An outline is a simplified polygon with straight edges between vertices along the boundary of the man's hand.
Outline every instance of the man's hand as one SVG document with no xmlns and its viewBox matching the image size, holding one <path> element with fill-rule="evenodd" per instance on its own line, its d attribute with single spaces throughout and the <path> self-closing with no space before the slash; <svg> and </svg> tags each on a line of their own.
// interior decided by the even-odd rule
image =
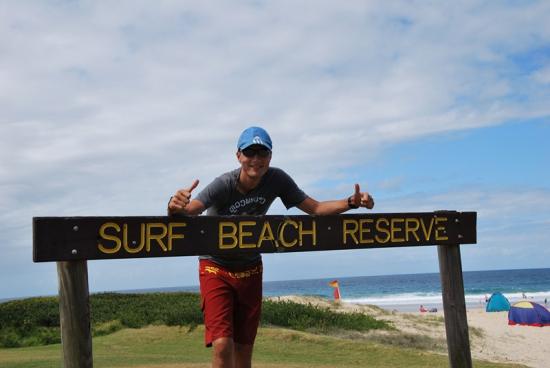
<svg viewBox="0 0 550 368">
<path fill-rule="evenodd" d="M 374 201 L 372 196 L 370 196 L 368 192 L 362 192 L 361 193 L 359 184 L 355 184 L 355 192 L 351 197 L 351 202 L 357 206 L 361 207 L 365 207 L 368 209 L 372 209 L 374 206 Z"/>
<path fill-rule="evenodd" d="M 176 192 L 170 200 L 168 207 L 170 213 L 178 212 L 182 212 L 189 203 L 191 199 L 191 194 L 194 189 L 198 186 L 200 180 L 196 179 L 189 188 L 181 189 Z"/>
</svg>

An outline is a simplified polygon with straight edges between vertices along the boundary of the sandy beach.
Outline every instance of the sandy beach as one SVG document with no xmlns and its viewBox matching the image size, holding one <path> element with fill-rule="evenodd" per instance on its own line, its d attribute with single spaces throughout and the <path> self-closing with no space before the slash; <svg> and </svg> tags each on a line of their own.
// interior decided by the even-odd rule
<svg viewBox="0 0 550 368">
<path fill-rule="evenodd" d="M 550 327 L 508 326 L 507 312 L 498 312 L 488 313 L 482 308 L 469 308 L 467 313 L 470 335 L 472 358 L 507 363 L 518 363 L 535 368 L 545 368 L 550 367 Z M 276 300 L 290 300 L 301 303 L 309 303 L 326 307 L 342 312 L 351 311 L 366 313 L 380 319 L 392 322 L 398 331 L 376 331 L 365 334 L 364 338 L 385 343 L 393 343 L 403 346 L 412 345 L 445 354 L 446 349 L 445 329 L 442 308 L 438 308 L 438 312 L 432 313 L 408 312 L 384 309 L 370 305 L 343 303 L 336 304 L 329 300 L 315 297 L 287 296 L 270 298 Z"/>
</svg>

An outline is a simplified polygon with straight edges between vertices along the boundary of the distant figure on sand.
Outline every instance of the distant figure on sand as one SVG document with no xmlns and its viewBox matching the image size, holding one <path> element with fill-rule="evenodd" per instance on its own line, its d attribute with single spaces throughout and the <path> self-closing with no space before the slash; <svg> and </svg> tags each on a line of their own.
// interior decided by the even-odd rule
<svg viewBox="0 0 550 368">
<path fill-rule="evenodd" d="M 419 311 L 422 312 L 427 312 L 428 310 L 422 305 L 420 305 Z"/>
<path fill-rule="evenodd" d="M 523 291 L 522 296 L 522 298 L 525 299 L 527 299 L 527 297 L 525 293 Z"/>
</svg>

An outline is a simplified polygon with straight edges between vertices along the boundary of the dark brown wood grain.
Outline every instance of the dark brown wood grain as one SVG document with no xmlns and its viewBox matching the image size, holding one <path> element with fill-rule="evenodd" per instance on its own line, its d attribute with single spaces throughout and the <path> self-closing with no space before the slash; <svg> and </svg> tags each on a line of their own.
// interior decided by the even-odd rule
<svg viewBox="0 0 550 368">
<path fill-rule="evenodd" d="M 61 336 L 63 351 L 64 368 L 89 368 L 93 367 L 91 330 L 87 265 L 87 261 L 70 261 L 68 262 L 57 262 L 57 266 L 59 286 L 59 297 L 60 319 Z"/>
<path fill-rule="evenodd" d="M 420 213 L 385 213 L 318 216 L 281 216 L 275 215 L 226 217 L 220 216 L 166 217 L 34 217 L 33 222 L 33 258 L 35 262 L 180 256 L 188 256 L 204 254 L 266 253 L 342 250 L 456 244 L 470 244 L 476 242 L 476 212 L 437 211 Z"/>
<path fill-rule="evenodd" d="M 438 246 L 438 252 L 443 302 L 445 325 L 447 341 L 449 363 L 451 368 L 468 368 L 472 367 L 472 363 L 465 301 L 460 249 L 459 243 L 454 245 L 445 245 Z"/>
</svg>

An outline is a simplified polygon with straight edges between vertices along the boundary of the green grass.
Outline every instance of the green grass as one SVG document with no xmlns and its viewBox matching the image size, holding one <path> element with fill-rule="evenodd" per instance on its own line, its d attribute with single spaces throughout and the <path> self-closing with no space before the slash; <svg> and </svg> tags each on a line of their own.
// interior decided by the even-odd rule
<svg viewBox="0 0 550 368">
<path fill-rule="evenodd" d="M 279 328 L 268 327 L 260 329 L 255 347 L 253 362 L 255 367 L 294 367 L 298 368 L 321 367 L 378 367 L 382 368 L 421 367 L 448 367 L 448 361 L 446 356 L 413 349 L 406 349 L 376 344 L 362 340 L 351 340 Z M 192 328 L 188 327 L 149 326 L 141 329 L 124 329 L 108 335 L 93 338 L 94 367 L 171 367 L 205 367 L 209 365 L 211 350 L 203 347 L 203 327 Z M 57 344 L 45 346 L 20 348 L 0 349 L 0 366 L 6 368 L 61 367 L 61 346 Z M 520 365 L 508 365 L 476 361 L 473 366 L 484 368 L 524 367 Z"/>
</svg>

